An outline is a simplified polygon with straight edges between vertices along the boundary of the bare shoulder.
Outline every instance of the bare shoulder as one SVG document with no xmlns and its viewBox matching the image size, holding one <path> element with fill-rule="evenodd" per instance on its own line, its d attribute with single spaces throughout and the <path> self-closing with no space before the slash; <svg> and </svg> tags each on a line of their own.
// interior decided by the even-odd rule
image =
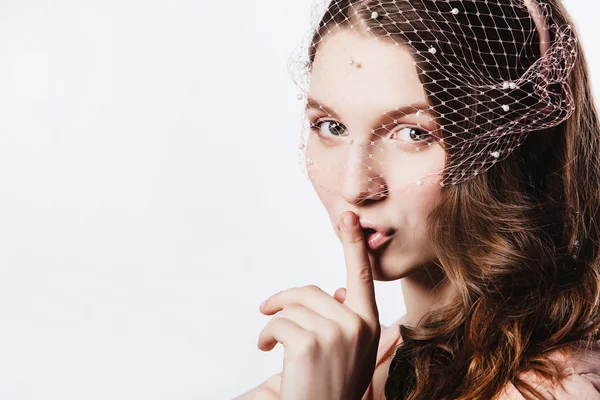
<svg viewBox="0 0 600 400">
<path fill-rule="evenodd" d="M 545 379 L 529 379 L 525 381 L 530 384 L 541 394 L 548 400 L 600 400 L 600 375 L 591 374 L 578 374 L 570 375 L 557 384 L 553 384 L 549 381 Z M 526 398 L 512 383 L 508 383 L 494 400 L 525 400 Z M 530 375 L 534 375 L 531 371 L 527 371 Z"/>
<path fill-rule="evenodd" d="M 520 374 L 520 378 L 535 388 L 548 400 L 600 400 L 600 343 L 596 343 L 583 345 L 576 351 L 568 353 L 560 352 L 553 353 L 550 357 L 564 372 L 566 376 L 561 382 L 554 383 L 535 372 L 531 370 Z M 495 400 L 524 400 L 525 398 L 512 383 L 508 383 Z"/>
</svg>

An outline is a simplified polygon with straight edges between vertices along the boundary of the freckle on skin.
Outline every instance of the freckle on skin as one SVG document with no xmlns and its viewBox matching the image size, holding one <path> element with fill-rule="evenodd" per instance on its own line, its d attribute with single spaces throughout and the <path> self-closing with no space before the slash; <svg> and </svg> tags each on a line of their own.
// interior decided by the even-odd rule
<svg viewBox="0 0 600 400">
<path fill-rule="evenodd" d="M 358 63 L 357 66 L 357 68 L 361 68 L 362 66 L 362 64 Z"/>
</svg>

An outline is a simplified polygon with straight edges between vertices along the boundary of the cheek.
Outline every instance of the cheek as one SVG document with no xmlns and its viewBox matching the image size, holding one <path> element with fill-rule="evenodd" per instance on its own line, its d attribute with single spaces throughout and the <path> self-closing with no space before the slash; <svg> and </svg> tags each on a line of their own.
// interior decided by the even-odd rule
<svg viewBox="0 0 600 400">
<path fill-rule="evenodd" d="M 436 207 L 440 200 L 441 190 L 440 185 L 432 184 L 426 187 L 423 187 L 421 191 L 416 191 L 414 194 L 415 198 L 413 199 L 412 204 L 415 204 L 417 208 L 414 211 L 413 215 L 418 216 L 419 220 L 425 222 L 432 210 Z"/>
<path fill-rule="evenodd" d="M 438 143 L 429 147 L 424 147 L 418 152 L 414 150 L 398 152 L 391 157 L 383 173 L 387 184 L 392 193 L 395 192 L 399 194 L 403 197 L 424 196 L 425 198 L 430 197 L 429 193 L 434 189 L 439 189 L 440 175 L 444 168 L 445 162 L 445 152 Z M 420 180 L 424 185 L 420 187 L 416 185 Z"/>
<path fill-rule="evenodd" d="M 311 181 L 311 183 L 318 197 L 325 207 L 328 213 L 332 215 L 333 208 L 335 201 L 335 196 L 327 190 L 321 186 Z"/>
<path fill-rule="evenodd" d="M 405 238 L 413 249 L 416 251 L 428 253 L 426 250 L 429 242 L 429 236 L 427 231 L 428 227 L 428 218 L 431 212 L 439 204 L 441 193 L 441 189 L 439 185 L 435 184 L 420 187 L 420 190 L 413 191 L 410 196 L 406 196 L 406 203 L 404 206 L 404 214 L 407 218 L 406 223 L 408 229 L 404 232 L 409 236 Z"/>
<path fill-rule="evenodd" d="M 340 216 L 335 212 L 336 208 L 336 203 L 339 203 L 341 197 L 335 196 L 331 193 L 315 183 L 311 182 L 314 189 L 318 197 L 324 206 L 329 216 L 332 226 L 336 228 L 338 221 L 334 220 Z M 339 232 L 334 228 L 335 233 L 339 236 Z"/>
</svg>

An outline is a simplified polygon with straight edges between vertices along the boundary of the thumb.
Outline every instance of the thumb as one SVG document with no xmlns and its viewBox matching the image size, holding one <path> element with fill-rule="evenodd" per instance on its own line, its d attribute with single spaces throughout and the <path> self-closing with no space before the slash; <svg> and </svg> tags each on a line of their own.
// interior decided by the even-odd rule
<svg viewBox="0 0 600 400">
<path fill-rule="evenodd" d="M 346 296 L 346 289 L 342 287 L 336 290 L 333 296 L 338 302 L 343 304 L 345 300 Z"/>
</svg>

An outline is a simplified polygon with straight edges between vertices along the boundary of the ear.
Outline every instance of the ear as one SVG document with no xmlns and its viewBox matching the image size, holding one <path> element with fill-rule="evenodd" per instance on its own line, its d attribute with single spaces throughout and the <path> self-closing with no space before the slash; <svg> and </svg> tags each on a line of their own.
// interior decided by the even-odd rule
<svg viewBox="0 0 600 400">
<path fill-rule="evenodd" d="M 545 18 L 539 5 L 536 0 L 524 0 L 524 2 L 537 28 L 538 33 L 540 38 L 540 56 L 543 56 L 550 47 L 550 35 L 547 23 Z"/>
<path fill-rule="evenodd" d="M 522 0 L 529 11 L 529 13 L 535 24 L 540 40 L 540 50 L 539 71 L 540 73 L 539 78 L 541 82 L 547 79 L 551 80 L 552 69 L 552 63 L 556 61 L 556 55 L 546 54 L 551 47 L 550 36 L 550 32 L 547 20 L 539 0 Z M 535 109 L 535 113 L 541 117 L 539 118 L 544 118 L 547 116 L 555 116 L 556 108 L 551 104 L 539 104 Z M 541 83 L 539 85 L 545 88 L 548 83 L 546 80 L 545 85 Z M 558 78 L 554 77 L 554 81 Z"/>
</svg>

